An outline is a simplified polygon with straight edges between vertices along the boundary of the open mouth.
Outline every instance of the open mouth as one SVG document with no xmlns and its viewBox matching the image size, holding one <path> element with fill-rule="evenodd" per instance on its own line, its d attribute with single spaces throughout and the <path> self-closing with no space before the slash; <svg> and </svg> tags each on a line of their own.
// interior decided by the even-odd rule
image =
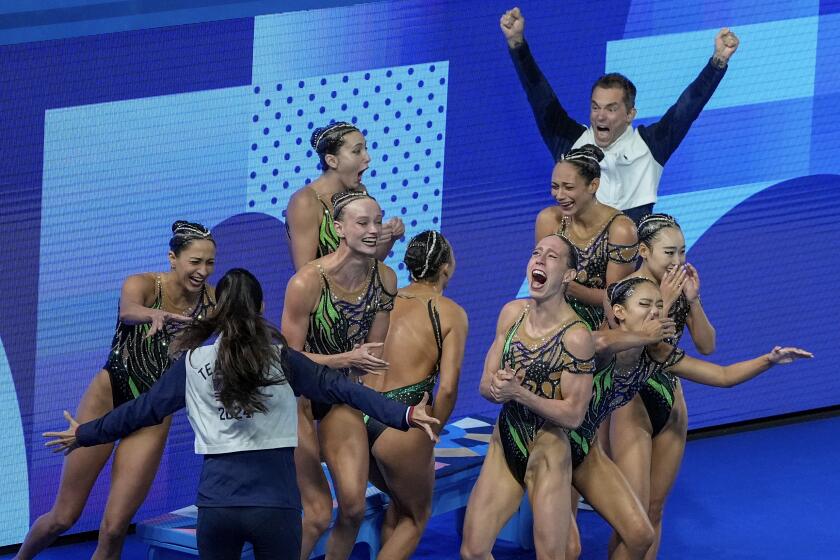
<svg viewBox="0 0 840 560">
<path fill-rule="evenodd" d="M 190 285 L 197 288 L 202 286 L 204 284 L 204 280 L 202 277 L 194 276 L 189 276 L 188 279 Z"/>
<path fill-rule="evenodd" d="M 358 172 L 357 177 L 358 181 L 361 182 L 364 174 L 367 169 L 368 168 L 365 168 Z"/>
<path fill-rule="evenodd" d="M 365 245 L 371 247 L 375 247 L 377 242 L 377 237 L 365 237 L 360 241 Z"/>
<path fill-rule="evenodd" d="M 531 273 L 531 287 L 535 289 L 539 289 L 543 287 L 547 281 L 547 275 L 543 270 L 539 269 L 533 269 Z"/>
<path fill-rule="evenodd" d="M 558 205 L 560 206 L 562 210 L 571 210 L 574 205 L 574 201 L 558 201 Z"/>
</svg>

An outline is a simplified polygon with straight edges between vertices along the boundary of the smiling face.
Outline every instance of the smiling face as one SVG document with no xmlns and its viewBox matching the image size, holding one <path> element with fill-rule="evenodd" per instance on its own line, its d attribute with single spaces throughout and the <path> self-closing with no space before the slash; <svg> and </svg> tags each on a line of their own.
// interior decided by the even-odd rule
<svg viewBox="0 0 840 560">
<path fill-rule="evenodd" d="M 593 131 L 596 144 L 601 148 L 605 148 L 612 144 L 629 126 L 636 114 L 635 108 L 627 109 L 624 90 L 618 87 L 611 87 L 607 88 L 598 86 L 593 89 L 591 99 L 590 123 Z"/>
<path fill-rule="evenodd" d="M 190 241 L 177 255 L 171 250 L 169 254 L 170 265 L 177 281 L 187 292 L 194 293 L 200 292 L 206 280 L 213 272 L 215 263 L 216 247 L 212 241 L 205 239 Z"/>
<path fill-rule="evenodd" d="M 377 243 L 382 227 L 382 210 L 374 199 L 367 197 L 361 197 L 350 202 L 342 209 L 339 219 L 334 222 L 337 233 L 352 251 L 370 257 L 376 257 Z"/>
<path fill-rule="evenodd" d="M 367 150 L 365 137 L 358 130 L 343 135 L 342 142 L 336 154 L 325 154 L 324 159 L 329 169 L 336 173 L 344 187 L 350 190 L 359 190 L 361 187 L 363 174 L 367 169 L 371 160 Z"/>
<path fill-rule="evenodd" d="M 657 232 L 650 243 L 640 243 L 639 249 L 640 255 L 644 260 L 647 269 L 656 280 L 660 281 L 665 274 L 674 268 L 686 264 L 686 246 L 684 236 L 681 230 L 676 227 L 666 227 Z"/>
<path fill-rule="evenodd" d="M 663 313 L 663 301 L 658 287 L 651 282 L 642 282 L 636 286 L 632 292 L 623 303 L 613 305 L 613 312 L 622 330 L 631 331 L 638 331 L 648 316 L 653 312 L 657 318 Z"/>
<path fill-rule="evenodd" d="M 536 301 L 543 301 L 564 293 L 566 284 L 574 280 L 577 271 L 569 267 L 569 245 L 556 235 L 551 235 L 542 239 L 533 250 L 527 266 L 527 276 L 529 284 L 529 295 Z"/>
<path fill-rule="evenodd" d="M 573 216 L 585 209 L 595 201 L 595 197 L 599 184 L 599 179 L 595 178 L 590 183 L 581 175 L 577 166 L 567 161 L 560 161 L 555 165 L 551 179 L 551 195 L 557 202 L 563 215 L 569 217 Z"/>
</svg>

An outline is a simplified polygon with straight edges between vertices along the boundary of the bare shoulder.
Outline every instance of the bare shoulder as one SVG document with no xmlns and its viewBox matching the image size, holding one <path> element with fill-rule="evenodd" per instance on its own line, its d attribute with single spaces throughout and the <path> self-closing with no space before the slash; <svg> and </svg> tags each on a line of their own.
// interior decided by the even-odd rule
<svg viewBox="0 0 840 560">
<path fill-rule="evenodd" d="M 441 297 L 438 302 L 438 310 L 442 318 L 443 324 L 454 330 L 462 330 L 466 331 L 468 328 L 468 316 L 465 310 L 452 299 L 445 297 Z"/>
<path fill-rule="evenodd" d="M 308 213 L 318 211 L 320 204 L 315 191 L 310 186 L 306 185 L 297 190 L 292 196 L 289 201 L 288 208 L 288 212 L 293 212 Z"/>
<path fill-rule="evenodd" d="M 614 219 L 610 225 L 609 230 L 609 238 L 612 243 L 629 245 L 637 242 L 637 229 L 635 224 L 630 218 L 623 214 L 621 214 Z"/>
<path fill-rule="evenodd" d="M 523 311 L 530 301 L 529 299 L 517 299 L 509 302 L 504 305 L 500 312 L 498 322 L 500 328 L 505 328 L 513 323 Z"/>
<path fill-rule="evenodd" d="M 579 322 L 571 326 L 563 335 L 563 343 L 569 352 L 577 358 L 586 360 L 590 359 L 594 356 L 595 350 L 593 336 L 590 330 L 584 324 Z"/>
<path fill-rule="evenodd" d="M 317 261 L 312 261 L 299 269 L 292 277 L 288 283 L 287 291 L 291 290 L 298 293 L 303 293 L 316 287 L 320 286 L 320 273 L 317 267 Z"/>
<path fill-rule="evenodd" d="M 543 238 L 554 233 L 558 232 L 562 221 L 562 215 L 557 206 L 550 206 L 541 210 L 537 217 L 535 225 L 535 237 L 537 242 Z"/>
<path fill-rule="evenodd" d="M 377 261 L 377 269 L 379 277 L 382 282 L 384 288 L 391 294 L 397 294 L 397 277 L 395 271 L 390 267 L 381 261 Z"/>
<path fill-rule="evenodd" d="M 157 291 L 157 278 L 163 273 L 148 272 L 130 275 L 125 279 L 122 286 L 121 297 L 136 303 L 140 303 L 145 306 L 150 306 L 154 302 Z"/>
</svg>

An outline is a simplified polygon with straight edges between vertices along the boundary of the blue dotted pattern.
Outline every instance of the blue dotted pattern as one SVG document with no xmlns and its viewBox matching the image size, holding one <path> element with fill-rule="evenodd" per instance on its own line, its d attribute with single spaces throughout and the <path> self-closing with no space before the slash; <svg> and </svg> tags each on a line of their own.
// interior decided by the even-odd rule
<svg viewBox="0 0 840 560">
<path fill-rule="evenodd" d="M 285 222 L 285 210 L 293 192 L 320 176 L 319 160 L 309 143 L 313 129 L 338 120 L 355 123 L 366 136 L 371 163 L 362 180 L 368 190 L 380 203 L 387 219 L 393 216 L 401 217 L 406 227 L 406 237 L 396 244 L 387 261 L 398 273 L 401 284 L 407 283 L 408 276 L 401 261 L 407 240 L 420 231 L 431 228 L 440 229 L 448 81 L 448 61 L 286 80 L 252 85 L 252 102 L 246 210 L 269 214 Z"/>
</svg>

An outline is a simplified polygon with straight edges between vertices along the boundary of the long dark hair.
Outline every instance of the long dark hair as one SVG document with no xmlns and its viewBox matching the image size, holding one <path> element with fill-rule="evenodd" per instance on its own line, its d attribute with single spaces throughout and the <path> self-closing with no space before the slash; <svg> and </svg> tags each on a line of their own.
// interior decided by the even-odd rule
<svg viewBox="0 0 840 560">
<path fill-rule="evenodd" d="M 281 351 L 278 343 L 285 347 L 285 340 L 280 331 L 265 320 L 261 313 L 263 294 L 260 283 L 253 274 L 243 268 L 235 268 L 228 271 L 216 285 L 216 305 L 212 316 L 197 321 L 184 330 L 172 345 L 173 352 L 197 348 L 216 333 L 220 338 L 213 378 L 217 398 L 229 414 L 267 412 L 261 388 L 287 383 L 283 372 Z"/>
</svg>

